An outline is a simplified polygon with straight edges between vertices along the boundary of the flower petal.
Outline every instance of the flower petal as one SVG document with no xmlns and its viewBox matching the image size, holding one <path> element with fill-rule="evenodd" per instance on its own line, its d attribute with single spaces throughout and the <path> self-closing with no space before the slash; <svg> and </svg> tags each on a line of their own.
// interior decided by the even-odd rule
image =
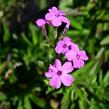
<svg viewBox="0 0 109 109">
<path fill-rule="evenodd" d="M 71 40 L 69 37 L 65 37 L 63 40 L 64 43 L 68 43 L 72 41 Z"/>
<path fill-rule="evenodd" d="M 61 21 L 65 23 L 69 23 L 70 22 L 66 17 L 62 16 L 59 17 Z"/>
<path fill-rule="evenodd" d="M 37 26 L 41 27 L 46 24 L 46 21 L 43 19 L 38 19 L 34 22 L 38 25 Z"/>
<path fill-rule="evenodd" d="M 79 60 L 77 59 L 73 59 L 74 68 L 80 68 L 84 66 L 84 61 L 80 59 Z"/>
<path fill-rule="evenodd" d="M 50 64 L 49 70 L 50 68 L 53 72 L 57 72 L 57 70 L 54 66 Z"/>
<path fill-rule="evenodd" d="M 58 59 L 55 60 L 55 65 L 58 70 L 62 69 L 61 68 L 61 61 Z"/>
<path fill-rule="evenodd" d="M 86 60 L 88 60 L 88 58 L 85 51 L 83 50 L 82 49 L 79 53 L 81 59 Z"/>
<path fill-rule="evenodd" d="M 69 21 L 66 25 L 67 30 L 68 29 L 70 25 L 70 23 Z"/>
<path fill-rule="evenodd" d="M 50 81 L 50 86 L 52 86 L 57 89 L 60 88 L 61 84 L 61 80 L 59 76 L 57 76 L 57 75 L 53 77 Z"/>
<path fill-rule="evenodd" d="M 78 45 L 73 42 L 71 44 L 71 50 L 72 50 L 77 53 L 79 52 L 79 50 Z"/>
<path fill-rule="evenodd" d="M 45 76 L 49 78 L 50 78 L 56 75 L 56 72 L 51 72 L 49 71 L 45 73 Z"/>
<path fill-rule="evenodd" d="M 68 45 L 67 47 L 63 49 L 62 54 L 64 54 L 69 51 Z"/>
<path fill-rule="evenodd" d="M 55 7 L 53 7 L 47 11 L 51 12 L 49 13 L 56 13 L 57 15 L 58 9 Z"/>
<path fill-rule="evenodd" d="M 67 74 L 63 74 L 61 77 L 61 79 L 62 83 L 66 86 L 70 86 L 74 80 L 74 79 L 71 75 Z"/>
<path fill-rule="evenodd" d="M 76 57 L 76 53 L 71 50 L 70 50 L 66 53 L 65 54 L 65 55 L 67 59 L 67 60 L 72 61 L 74 57 L 75 58 Z"/>
<path fill-rule="evenodd" d="M 62 23 L 60 19 L 58 18 L 60 17 L 57 17 L 52 20 L 52 25 L 56 27 L 59 27 Z"/>
<path fill-rule="evenodd" d="M 55 17 L 56 16 L 52 13 L 48 13 L 45 15 L 45 19 L 49 21 L 53 20 Z"/>
<path fill-rule="evenodd" d="M 83 60 L 81 60 L 80 63 L 80 68 L 84 66 L 84 64 L 85 64 Z"/>
<path fill-rule="evenodd" d="M 69 28 L 70 24 L 70 22 L 66 17 L 62 16 L 59 17 L 61 21 L 67 24 L 66 27 L 67 28 Z"/>
<path fill-rule="evenodd" d="M 61 71 L 64 73 L 69 73 L 73 71 L 74 67 L 73 67 L 71 62 L 65 62 L 62 67 Z"/>
<path fill-rule="evenodd" d="M 56 46 L 55 49 L 56 53 L 60 53 L 59 54 L 62 52 L 63 48 L 63 42 L 61 41 L 59 41 Z"/>
</svg>

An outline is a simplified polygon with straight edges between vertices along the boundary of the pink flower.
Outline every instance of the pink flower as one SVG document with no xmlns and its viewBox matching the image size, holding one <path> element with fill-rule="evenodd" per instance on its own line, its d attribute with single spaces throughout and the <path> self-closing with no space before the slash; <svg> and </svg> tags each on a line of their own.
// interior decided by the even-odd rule
<svg viewBox="0 0 109 109">
<path fill-rule="evenodd" d="M 63 23 L 61 22 L 66 23 L 66 28 L 69 28 L 70 25 L 70 21 L 65 17 L 64 18 L 65 14 L 63 11 L 59 10 L 55 7 L 51 7 L 53 8 L 49 9 L 49 14 L 48 12 L 45 16 L 45 20 L 50 23 L 47 24 L 50 24 L 56 27 L 58 27 Z"/>
<path fill-rule="evenodd" d="M 60 53 L 64 54 L 70 50 L 73 50 L 71 49 L 76 50 L 74 49 L 78 48 L 78 46 L 72 42 L 70 38 L 69 37 L 65 37 L 64 39 L 59 41 L 56 46 L 55 49 L 56 53 L 60 54 Z"/>
<path fill-rule="evenodd" d="M 53 7 L 47 11 L 49 11 L 49 13 L 60 14 L 61 15 L 65 15 L 65 13 L 63 11 L 59 10 L 55 7 Z"/>
<path fill-rule="evenodd" d="M 69 51 L 65 54 L 66 58 L 70 61 L 73 61 L 74 68 L 79 68 L 83 67 L 85 63 L 83 62 L 88 60 L 88 58 L 85 51 L 83 50 L 79 51 L 79 48 L 76 48 L 74 51 L 73 49 Z"/>
<path fill-rule="evenodd" d="M 36 22 L 37 26 L 41 27 L 45 25 L 46 23 L 47 22 L 43 19 L 40 19 L 36 20 Z"/>
<path fill-rule="evenodd" d="M 60 88 L 62 82 L 65 86 L 70 86 L 74 80 L 72 76 L 68 74 L 73 71 L 74 68 L 73 67 L 71 62 L 65 62 L 62 66 L 60 60 L 56 59 L 54 65 L 50 65 L 48 72 L 45 73 L 45 76 L 49 78 L 50 78 L 50 86 L 52 86 L 57 89 Z"/>
</svg>

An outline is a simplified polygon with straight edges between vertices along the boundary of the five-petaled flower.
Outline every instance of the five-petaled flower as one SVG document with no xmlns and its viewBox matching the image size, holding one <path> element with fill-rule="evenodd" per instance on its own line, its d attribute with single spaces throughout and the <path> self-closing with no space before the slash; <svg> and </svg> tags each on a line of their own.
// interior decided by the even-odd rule
<svg viewBox="0 0 109 109">
<path fill-rule="evenodd" d="M 71 50 L 66 53 L 65 55 L 68 60 L 73 62 L 74 69 L 75 68 L 79 68 L 83 67 L 85 63 L 83 62 L 88 60 L 88 56 L 87 56 L 85 51 L 83 50 L 80 51 L 79 48 L 76 48 L 76 51 Z"/>
<path fill-rule="evenodd" d="M 70 86 L 74 80 L 74 78 L 70 75 L 68 74 L 73 71 L 74 67 L 73 67 L 71 62 L 66 62 L 62 65 L 61 66 L 61 61 L 58 59 L 56 59 L 54 64 L 52 65 L 50 65 L 48 72 L 45 73 L 45 76 L 49 78 L 50 78 L 50 86 L 52 86 L 57 89 L 60 88 L 62 82 L 65 86 Z"/>
<path fill-rule="evenodd" d="M 55 48 L 56 53 L 61 54 L 61 53 L 64 54 L 70 50 L 77 51 L 75 50 L 79 47 L 74 43 L 73 43 L 69 37 L 66 37 L 62 40 L 58 41 L 58 42 Z"/>
<path fill-rule="evenodd" d="M 62 22 L 66 24 L 66 28 L 69 28 L 70 24 L 70 21 L 65 17 L 65 13 L 63 11 L 59 10 L 55 7 L 53 7 L 47 11 L 50 11 L 45 15 L 45 19 L 47 22 L 49 24 L 53 26 L 58 27 L 62 24 Z"/>
</svg>

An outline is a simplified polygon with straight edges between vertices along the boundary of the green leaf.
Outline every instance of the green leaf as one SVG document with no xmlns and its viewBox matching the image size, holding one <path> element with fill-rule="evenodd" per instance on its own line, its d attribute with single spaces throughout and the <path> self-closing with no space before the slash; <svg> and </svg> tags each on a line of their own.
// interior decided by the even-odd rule
<svg viewBox="0 0 109 109">
<path fill-rule="evenodd" d="M 68 88 L 65 93 L 65 94 L 62 99 L 61 104 L 61 109 L 69 109 L 70 99 L 69 100 L 71 90 L 69 89 L 71 88 Z"/>
<path fill-rule="evenodd" d="M 104 86 L 105 86 L 109 85 L 109 71 L 108 71 L 105 76 L 103 80 Z"/>
<path fill-rule="evenodd" d="M 70 10 L 72 9 L 68 7 L 72 5 L 72 0 L 61 0 L 60 3 L 59 7 L 62 11 L 63 10 L 67 12 Z"/>
<path fill-rule="evenodd" d="M 28 96 L 25 96 L 24 99 L 24 108 L 27 109 L 32 109 L 30 100 L 29 100 Z"/>
<path fill-rule="evenodd" d="M 100 109 L 99 106 L 100 105 L 96 105 L 99 103 L 96 103 L 96 102 L 93 97 L 91 100 L 90 108 L 88 109 Z"/>
<path fill-rule="evenodd" d="M 93 59 L 92 61 L 90 61 L 82 68 L 74 72 L 73 71 L 73 76 L 76 77 L 77 77 L 82 74 L 87 73 L 89 73 L 87 72 L 91 69 L 95 62 Z"/>
<path fill-rule="evenodd" d="M 31 34 L 32 41 L 33 45 L 36 45 L 38 41 L 38 37 L 40 36 L 37 36 L 36 30 L 36 26 L 30 23 L 29 26 L 29 27 Z"/>
<path fill-rule="evenodd" d="M 28 39 L 24 33 L 21 33 L 22 38 L 25 42 L 26 43 L 30 46 L 32 45 L 31 41 Z"/>
<path fill-rule="evenodd" d="M 30 94 L 29 97 L 36 105 L 42 108 L 44 108 L 46 104 L 45 100 L 42 98 L 38 98 L 37 96 Z"/>
<path fill-rule="evenodd" d="M 17 108 L 18 109 L 24 109 L 22 105 L 22 100 L 19 100 L 19 102 Z"/>
<path fill-rule="evenodd" d="M 42 11 L 45 7 L 46 9 L 47 4 L 46 0 L 42 0 L 38 1 L 38 3 L 40 5 L 38 5 Z"/>
<path fill-rule="evenodd" d="M 75 36 L 80 36 L 81 32 L 82 31 L 75 30 L 71 30 L 67 32 L 67 35 L 72 36 L 72 35 Z"/>
<path fill-rule="evenodd" d="M 103 99 L 108 100 L 109 102 L 109 90 L 107 91 L 105 91 L 102 95 Z M 98 96 L 99 96 L 99 95 L 98 94 Z"/>
<path fill-rule="evenodd" d="M 3 27 L 4 31 L 3 40 L 4 43 L 8 42 L 10 38 L 10 34 L 8 25 L 5 23 L 3 23 Z"/>
<path fill-rule="evenodd" d="M 103 78 L 103 73 L 104 72 L 100 71 L 99 76 L 99 83 L 102 84 Z"/>
<path fill-rule="evenodd" d="M 0 19 L 3 17 L 4 11 L 2 10 L 0 10 Z"/>
<path fill-rule="evenodd" d="M 96 61 L 89 72 L 89 75 L 93 75 L 94 74 L 99 70 L 101 65 L 101 61 L 97 60 Z"/>
<path fill-rule="evenodd" d="M 106 45 L 109 44 L 109 35 L 103 39 L 100 44 L 102 45 Z"/>
<path fill-rule="evenodd" d="M 13 33 L 12 35 L 13 39 L 17 40 L 18 38 L 17 34 Z"/>
<path fill-rule="evenodd" d="M 17 82 L 17 78 L 15 74 L 14 75 L 14 70 L 10 69 L 7 71 L 12 70 L 12 73 L 9 79 L 10 83 L 14 83 Z"/>
<path fill-rule="evenodd" d="M 75 29 L 82 30 L 83 28 L 82 24 L 77 21 L 74 19 L 72 20 L 71 21 L 72 28 L 73 26 Z"/>
<path fill-rule="evenodd" d="M 0 92 L 0 101 L 3 101 L 7 99 L 7 97 L 4 93 Z"/>
<path fill-rule="evenodd" d="M 54 88 L 50 87 L 48 87 L 46 91 L 46 94 L 48 94 L 54 90 Z M 45 81 L 48 85 L 48 81 L 46 80 Z"/>
<path fill-rule="evenodd" d="M 0 74 L 2 74 L 5 70 L 7 67 L 9 63 L 6 61 L 1 64 L 0 65 Z"/>
</svg>

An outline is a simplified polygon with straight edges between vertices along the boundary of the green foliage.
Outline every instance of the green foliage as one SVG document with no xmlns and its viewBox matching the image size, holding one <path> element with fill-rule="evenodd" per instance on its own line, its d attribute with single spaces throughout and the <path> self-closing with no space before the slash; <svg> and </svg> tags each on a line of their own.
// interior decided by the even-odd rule
<svg viewBox="0 0 109 109">
<path fill-rule="evenodd" d="M 25 15 L 20 9 L 27 9 L 28 3 L 23 1 L 9 0 L 0 0 L 0 108 L 6 109 L 10 109 L 14 108 L 19 109 L 32 109 L 36 108 L 43 109 L 50 109 L 54 106 L 58 107 L 62 109 L 109 109 L 108 101 L 109 103 L 109 10 L 108 12 L 109 6 L 109 1 L 97 0 L 85 0 L 84 2 L 81 0 L 59 0 L 59 8 L 66 12 L 71 22 L 71 25 L 67 35 L 72 38 L 73 41 L 79 45 L 80 49 L 85 49 L 89 57 L 89 60 L 84 67 L 71 73 L 73 77 L 74 75 L 75 80 L 71 87 L 63 87 L 57 91 L 49 86 L 48 81 L 45 77 L 44 74 L 47 70 L 49 64 L 52 63 L 56 56 L 54 52 L 54 48 L 50 47 L 50 46 L 43 35 L 40 29 L 35 26 L 32 22 L 34 22 L 33 20 L 28 22 L 27 21 L 27 25 L 21 23 Z M 57 38 L 57 34 L 53 27 L 48 27 L 48 35 L 50 39 L 52 44 L 54 44 L 54 40 Z M 41 12 L 49 6 L 51 2 L 49 3 L 44 0 L 38 0 L 37 3 L 41 4 L 40 5 L 38 11 Z M 20 28 L 15 25 L 11 33 L 11 29 L 12 25 L 11 24 L 14 20 L 16 15 L 17 23 L 20 23 L 22 28 L 26 25 L 26 29 L 19 32 Z M 36 1 L 32 1 L 33 5 Z"/>
</svg>

